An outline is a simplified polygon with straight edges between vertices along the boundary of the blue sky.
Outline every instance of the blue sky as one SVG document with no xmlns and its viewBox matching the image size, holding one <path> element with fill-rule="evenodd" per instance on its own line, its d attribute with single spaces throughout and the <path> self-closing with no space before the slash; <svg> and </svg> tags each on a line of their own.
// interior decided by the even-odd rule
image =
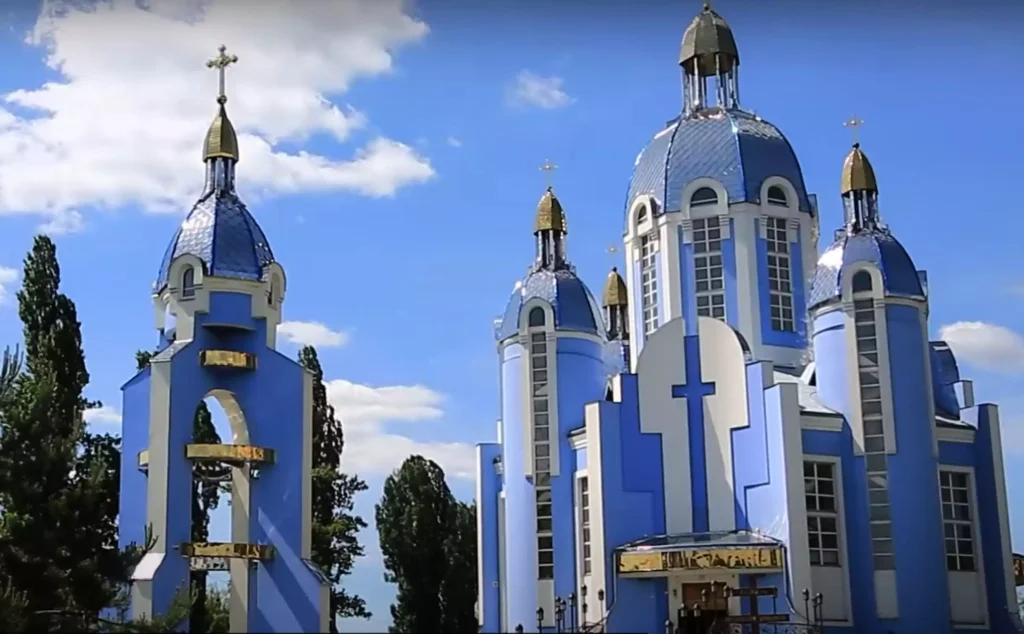
<svg viewBox="0 0 1024 634">
<path fill-rule="evenodd" d="M 538 168 L 547 158 L 560 166 L 552 178 L 569 218 L 569 255 L 594 289 L 619 257 L 607 249 L 621 241 L 624 195 L 635 156 L 679 109 L 678 44 L 699 3 L 679 0 L 628 2 L 437 0 L 404 6 L 394 1 L 311 3 L 217 1 L 179 0 L 153 0 L 146 11 L 121 1 L 84 12 L 59 3 L 11 2 L 0 14 L 0 267 L 0 343 L 17 344 L 21 331 L 13 299 L 20 262 L 40 226 L 55 236 L 63 269 L 63 289 L 77 302 L 92 381 L 87 393 L 107 406 L 91 416 L 96 429 L 117 429 L 121 384 L 134 373 L 134 351 L 156 343 L 149 292 L 167 242 L 202 185 L 201 141 L 214 110 L 216 78 L 203 64 L 222 42 L 242 59 L 228 74 L 229 111 L 241 134 L 240 188 L 288 275 L 283 351 L 294 355 L 301 340 L 318 343 L 333 399 L 349 430 L 346 464 L 372 485 L 358 505 L 369 520 L 383 477 L 413 450 L 441 461 L 458 496 L 471 497 L 472 443 L 495 437 L 497 366 L 491 326 L 532 256 L 531 217 L 546 182 Z M 1018 550 L 1024 548 L 1024 401 L 1019 388 L 1024 366 L 1024 282 L 1017 258 L 1024 225 L 1013 186 L 1024 172 L 1021 61 L 1024 8 L 1006 3 L 898 3 L 759 3 L 723 0 L 714 4 L 734 28 L 741 55 L 741 102 L 781 128 L 799 155 L 808 189 L 819 195 L 823 243 L 840 221 L 838 179 L 851 134 L 840 124 L 854 114 L 866 121 L 860 137 L 879 177 L 882 215 L 930 279 L 932 336 L 944 329 L 981 399 L 1001 403 L 1013 526 Z M 348 630 L 385 628 L 392 591 L 384 582 L 375 531 L 364 535 L 368 553 L 348 583 L 377 615 L 370 623 L 346 624 Z M 221 516 L 211 537 L 228 535 Z"/>
</svg>

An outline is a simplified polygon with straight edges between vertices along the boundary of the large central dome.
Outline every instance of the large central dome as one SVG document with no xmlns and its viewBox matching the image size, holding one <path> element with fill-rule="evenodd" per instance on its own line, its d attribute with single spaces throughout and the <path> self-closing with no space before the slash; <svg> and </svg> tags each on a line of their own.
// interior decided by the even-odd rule
<svg viewBox="0 0 1024 634">
<path fill-rule="evenodd" d="M 804 211 L 811 211 L 800 167 L 794 152 L 788 141 L 774 125 L 746 111 L 711 108 L 675 120 L 658 133 L 637 158 L 627 196 L 627 210 L 637 195 L 652 194 L 660 203 L 658 208 L 667 212 L 679 211 L 682 207 L 681 194 L 687 185 L 697 178 L 711 178 L 721 183 L 728 193 L 729 203 L 760 202 L 761 186 L 768 177 L 779 176 L 790 182 L 797 191 L 799 208 Z"/>
</svg>

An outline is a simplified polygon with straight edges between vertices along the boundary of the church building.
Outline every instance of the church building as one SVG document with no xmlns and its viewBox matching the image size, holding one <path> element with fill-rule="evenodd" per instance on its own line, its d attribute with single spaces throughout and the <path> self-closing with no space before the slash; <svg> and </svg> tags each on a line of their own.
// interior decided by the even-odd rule
<svg viewBox="0 0 1024 634">
<path fill-rule="evenodd" d="M 623 267 L 610 273 L 599 305 L 569 261 L 566 210 L 550 187 L 540 199 L 534 227 L 536 258 L 527 276 L 517 283 L 496 331 L 500 368 L 500 418 L 496 441 L 477 445 L 479 616 L 482 631 L 729 632 L 806 632 L 881 634 L 1015 633 L 1019 628 L 998 409 L 976 401 L 947 344 L 929 340 L 927 279 L 881 218 L 884 202 L 869 159 L 856 143 L 842 165 L 839 195 L 844 217 L 819 257 L 819 214 L 816 196 L 807 193 L 795 151 L 776 127 L 740 104 L 737 46 L 727 23 L 706 5 L 683 34 L 681 54 L 683 109 L 636 157 L 625 206 Z"/>
</svg>

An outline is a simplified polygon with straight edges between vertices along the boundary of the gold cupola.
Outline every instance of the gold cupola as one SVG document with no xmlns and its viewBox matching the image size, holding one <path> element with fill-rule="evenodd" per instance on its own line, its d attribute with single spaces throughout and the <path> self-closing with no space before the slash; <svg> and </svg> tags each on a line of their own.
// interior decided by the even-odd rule
<svg viewBox="0 0 1024 634">
<path fill-rule="evenodd" d="M 845 195 L 857 191 L 873 192 L 877 193 L 877 183 L 873 168 L 867 157 L 860 148 L 860 143 L 855 143 L 846 157 L 844 162 L 841 183 L 841 194 Z"/>
<path fill-rule="evenodd" d="M 627 288 L 623 279 L 614 266 L 607 277 L 603 293 L 603 307 L 610 307 L 627 306 L 628 302 L 627 297 Z"/>
<path fill-rule="evenodd" d="M 711 8 L 709 3 L 704 3 L 702 12 L 693 19 L 684 33 L 680 51 L 679 62 L 689 73 L 705 77 L 712 77 L 732 71 L 739 63 L 738 50 L 731 29 L 724 19 Z"/>
<path fill-rule="evenodd" d="M 537 206 L 534 229 L 535 236 L 542 231 L 553 231 L 562 234 L 567 234 L 567 229 L 565 215 L 562 207 L 556 196 L 554 195 L 552 187 L 549 186 L 541 198 Z"/>
<path fill-rule="evenodd" d="M 208 130 L 204 144 L 204 161 L 219 158 L 228 159 L 237 162 L 239 158 L 237 135 L 234 128 L 226 112 L 225 73 L 226 67 L 238 61 L 237 55 L 226 55 L 226 46 L 221 46 L 217 57 L 207 62 L 207 67 L 217 69 L 219 73 L 219 94 L 217 100 L 219 110 Z"/>
</svg>

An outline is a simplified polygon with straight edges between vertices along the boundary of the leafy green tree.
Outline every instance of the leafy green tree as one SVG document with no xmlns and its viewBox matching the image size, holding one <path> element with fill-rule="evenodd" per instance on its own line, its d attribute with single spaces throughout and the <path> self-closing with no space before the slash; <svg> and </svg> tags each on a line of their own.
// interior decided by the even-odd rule
<svg viewBox="0 0 1024 634">
<path fill-rule="evenodd" d="M 475 512 L 473 507 L 456 501 L 446 482 L 443 470 L 434 462 L 417 455 L 410 457 L 386 479 L 381 500 L 375 509 L 377 528 L 386 571 L 385 580 L 397 585 L 397 602 L 390 607 L 393 621 L 390 631 L 414 634 L 443 631 L 469 634 L 478 630 L 473 608 L 476 600 Z"/>
<path fill-rule="evenodd" d="M 82 394 L 89 379 L 81 346 L 81 332 L 74 303 L 60 291 L 60 271 L 53 242 L 45 236 L 38 236 L 24 263 L 22 288 L 17 294 L 23 329 L 26 371 L 12 378 L 9 367 L 4 380 L 6 393 L 0 414 L 0 507 L 3 511 L 0 533 L 5 545 L 0 550 L 0 567 L 10 578 L 10 591 L 23 599 L 30 626 L 38 624 L 37 612 L 60 608 L 96 613 L 110 604 L 127 575 L 116 541 L 118 440 L 87 434 L 82 416 L 85 409 L 99 404 L 87 401 Z"/>
<path fill-rule="evenodd" d="M 219 483 L 228 472 L 226 466 L 216 463 L 196 463 L 194 467 L 196 477 L 193 480 L 191 500 L 191 539 L 195 542 L 209 541 L 210 512 L 219 505 L 219 495 L 222 489 Z M 190 571 L 190 583 L 192 598 L 189 625 L 191 632 L 211 632 L 213 614 L 210 610 L 207 585 L 208 575 L 207 571 Z M 222 441 L 213 423 L 211 413 L 205 402 L 200 402 L 196 409 L 193 421 L 193 442 L 203 444 L 217 444 Z M 148 366 L 155 353 L 144 351 L 136 351 L 137 370 L 141 370 Z"/>
<path fill-rule="evenodd" d="M 357 475 L 341 473 L 341 458 L 344 447 L 343 428 L 327 398 L 322 369 L 315 348 L 307 345 L 300 350 L 299 363 L 313 374 L 313 396 L 312 527 L 312 559 L 328 578 L 332 586 L 331 603 L 331 631 L 336 632 L 336 618 L 371 618 L 363 599 L 342 587 L 342 579 L 351 573 L 356 558 L 364 554 L 363 548 L 358 539 L 358 532 L 367 525 L 363 519 L 354 513 L 354 497 L 368 486 Z"/>
</svg>

